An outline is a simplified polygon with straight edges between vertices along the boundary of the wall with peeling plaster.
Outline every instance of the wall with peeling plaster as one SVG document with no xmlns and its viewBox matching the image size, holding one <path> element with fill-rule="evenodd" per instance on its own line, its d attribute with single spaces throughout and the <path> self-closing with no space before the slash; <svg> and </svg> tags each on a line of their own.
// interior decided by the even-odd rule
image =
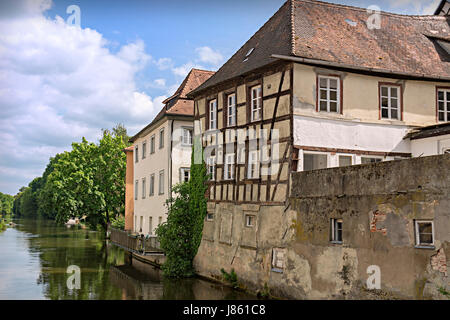
<svg viewBox="0 0 450 320">
<path fill-rule="evenodd" d="M 215 214 L 213 221 L 205 221 L 202 243 L 194 262 L 198 273 L 206 277 L 221 279 L 221 268 L 228 272 L 233 268 L 242 286 L 254 291 L 262 291 L 266 284 L 273 296 L 297 299 L 388 299 L 397 298 L 420 299 L 449 299 L 440 290 L 450 291 L 448 266 L 450 262 L 450 175 L 450 155 L 435 156 L 313 171 L 292 173 L 291 197 L 288 206 L 271 206 L 250 204 L 208 203 L 208 212 Z M 435 228 L 435 247 L 430 249 L 415 248 L 414 219 L 433 219 Z M 371 265 L 378 265 L 381 271 L 381 290 L 366 290 L 367 267 Z M 343 244 L 330 243 L 330 218 L 343 218 Z M 284 249 L 284 268 L 280 271 L 272 267 L 272 248 Z M 245 227 L 245 213 L 257 216 L 254 228 Z"/>
</svg>

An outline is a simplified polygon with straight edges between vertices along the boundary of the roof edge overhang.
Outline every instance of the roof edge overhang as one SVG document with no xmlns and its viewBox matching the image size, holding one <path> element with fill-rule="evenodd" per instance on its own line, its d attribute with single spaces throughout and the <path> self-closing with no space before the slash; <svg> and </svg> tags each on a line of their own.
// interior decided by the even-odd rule
<svg viewBox="0 0 450 320">
<path fill-rule="evenodd" d="M 129 142 L 134 143 L 137 139 L 146 134 L 147 134 L 148 131 L 152 131 L 155 127 L 159 126 L 162 122 L 169 120 L 187 120 L 194 119 L 194 115 L 169 113 L 166 112 L 162 117 L 155 122 L 152 122 L 145 127 L 132 137 L 129 140 Z"/>
<path fill-rule="evenodd" d="M 418 74 L 411 73 L 401 72 L 385 69 L 373 68 L 367 67 L 357 66 L 346 64 L 314 59 L 295 56 L 289 56 L 274 54 L 272 54 L 271 57 L 283 60 L 300 63 L 312 65 L 325 66 L 344 69 L 355 71 L 361 73 L 366 73 L 393 77 L 397 77 L 408 78 L 416 80 L 439 81 L 450 81 L 450 77 L 435 76 L 416 73 Z"/>
</svg>

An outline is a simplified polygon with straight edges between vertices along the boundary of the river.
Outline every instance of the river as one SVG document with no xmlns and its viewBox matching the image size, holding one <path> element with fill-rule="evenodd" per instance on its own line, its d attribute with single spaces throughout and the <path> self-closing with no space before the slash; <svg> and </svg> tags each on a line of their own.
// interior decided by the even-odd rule
<svg viewBox="0 0 450 320">
<path fill-rule="evenodd" d="M 102 233 L 75 227 L 69 228 L 63 225 L 59 225 L 52 221 L 43 220 L 19 219 L 14 221 L 18 225 L 0 233 L 0 300 L 15 300 L 19 299 L 32 300 L 46 299 L 59 300 L 136 300 L 149 299 L 153 300 L 170 299 L 190 300 L 197 299 L 255 299 L 256 297 L 222 286 L 198 279 L 173 280 L 164 278 L 158 268 L 146 268 L 150 271 L 144 273 L 124 263 L 125 252 L 104 239 Z M 80 268 L 80 288 L 68 288 L 68 280 L 72 273 L 67 273 L 67 268 L 72 265 Z"/>
</svg>

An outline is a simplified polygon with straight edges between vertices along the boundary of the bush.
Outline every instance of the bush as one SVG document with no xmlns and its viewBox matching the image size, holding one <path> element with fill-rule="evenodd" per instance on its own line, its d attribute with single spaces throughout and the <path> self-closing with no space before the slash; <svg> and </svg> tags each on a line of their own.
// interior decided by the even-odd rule
<svg viewBox="0 0 450 320">
<path fill-rule="evenodd" d="M 116 229 L 123 230 L 125 229 L 125 220 L 124 216 L 120 215 L 116 218 L 112 218 L 111 221 L 111 226 Z"/>
</svg>

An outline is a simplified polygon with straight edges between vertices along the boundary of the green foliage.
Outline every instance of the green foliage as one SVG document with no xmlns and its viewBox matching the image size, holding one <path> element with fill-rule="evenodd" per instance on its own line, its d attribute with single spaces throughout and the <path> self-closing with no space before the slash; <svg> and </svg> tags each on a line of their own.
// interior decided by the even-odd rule
<svg viewBox="0 0 450 320">
<path fill-rule="evenodd" d="M 167 258 L 162 268 L 165 276 L 178 278 L 183 277 L 188 277 L 194 275 L 193 260 L 198 250 L 202 236 L 203 224 L 206 213 L 206 196 L 205 198 L 207 174 L 204 162 L 197 164 L 194 163 L 194 153 L 193 151 L 191 165 L 191 174 L 189 182 L 179 184 L 173 187 L 172 192 L 176 195 L 167 199 L 168 215 L 167 222 L 162 224 L 156 229 L 156 233 L 159 239 L 160 244 L 165 253 Z"/>
<path fill-rule="evenodd" d="M 446 296 L 450 297 L 450 292 L 449 292 L 443 287 L 439 287 L 438 291 L 443 295 Z"/>
<path fill-rule="evenodd" d="M 0 216 L 2 216 L 11 215 L 13 210 L 14 197 L 10 195 L 6 194 L 4 194 L 0 192 Z"/>
<path fill-rule="evenodd" d="M 239 288 L 239 282 L 238 284 L 237 273 L 236 275 L 234 268 L 233 270 L 232 268 L 230 273 L 227 273 L 223 268 L 219 271 L 221 271 L 223 278 L 226 282 L 230 283 L 230 285 L 234 288 Z"/>
<path fill-rule="evenodd" d="M 263 289 L 257 292 L 257 296 L 260 298 L 265 299 L 269 299 L 271 297 L 270 290 L 268 286 L 267 282 L 265 282 Z"/>
<path fill-rule="evenodd" d="M 111 221 L 111 225 L 112 227 L 120 230 L 124 230 L 125 228 L 125 219 L 123 215 L 120 215 L 116 218 L 112 218 Z"/>
<path fill-rule="evenodd" d="M 62 222 L 66 222 L 69 218 L 87 216 L 87 222 L 91 227 L 105 229 L 112 219 L 124 212 L 125 184 L 126 156 L 122 151 L 126 146 L 124 139 L 128 139 L 125 128 L 119 124 L 111 130 L 103 130 L 103 135 L 98 144 L 88 142 L 84 137 L 80 143 L 72 143 L 72 151 L 58 154 L 50 160 L 42 176 L 33 180 L 28 187 L 23 187 L 15 198 L 13 212 L 19 216 L 41 216 Z"/>
</svg>

